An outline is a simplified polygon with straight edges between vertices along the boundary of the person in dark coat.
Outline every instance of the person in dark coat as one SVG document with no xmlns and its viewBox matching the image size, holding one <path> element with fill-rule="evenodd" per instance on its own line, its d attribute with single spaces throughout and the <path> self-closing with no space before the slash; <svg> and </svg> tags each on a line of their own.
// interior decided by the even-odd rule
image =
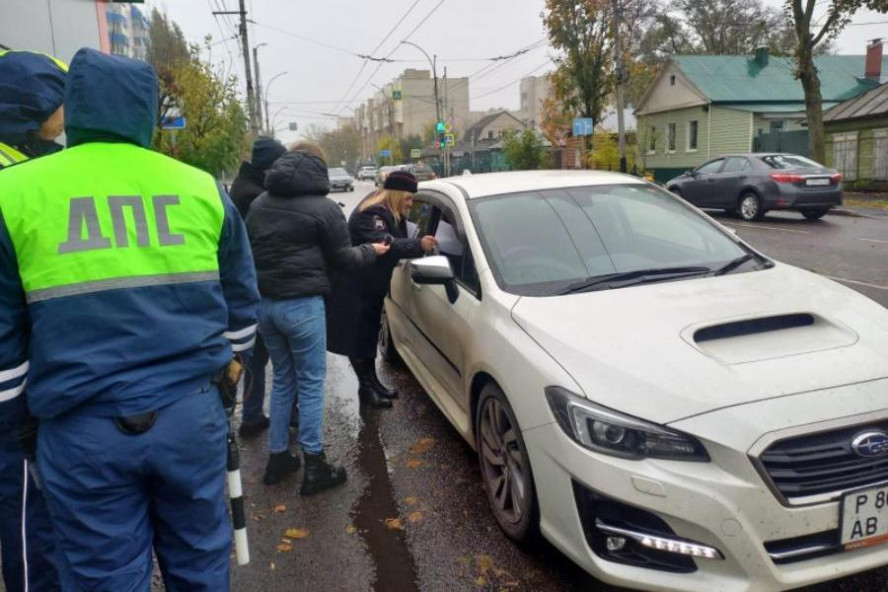
<svg viewBox="0 0 888 592">
<path fill-rule="evenodd" d="M 287 153 L 273 164 L 266 177 L 266 191 L 253 202 L 246 220 L 262 298 L 259 313 L 259 327 L 271 357 L 273 368 L 269 446 L 270 457 L 263 480 L 268 485 L 277 483 L 300 467 L 298 459 L 289 452 L 288 418 L 297 392 L 300 419 L 298 437 L 306 464 L 301 490 L 302 495 L 311 495 L 346 481 L 345 468 L 327 463 L 322 444 L 326 357 L 325 297 L 330 292 L 330 271 L 370 266 L 390 249 L 382 243 L 352 246 L 344 215 L 338 205 L 326 197 L 329 187 L 327 167 L 319 148 L 313 152 L 301 150 Z"/>
<path fill-rule="evenodd" d="M 237 176 L 232 184 L 230 196 L 241 217 L 245 219 L 252 203 L 265 190 L 264 185 L 266 172 L 279 157 L 286 153 L 286 148 L 279 142 L 269 137 L 259 137 L 254 142 L 252 147 L 251 162 L 242 162 Z M 241 437 L 248 438 L 257 436 L 268 428 L 270 422 L 263 412 L 265 393 L 265 368 L 269 360 L 268 352 L 261 335 L 258 334 L 252 355 L 247 363 L 247 379 L 244 384 L 244 399 L 242 421 L 238 431 Z M 295 425 L 298 416 L 294 410 L 291 416 L 291 425 Z"/>
<path fill-rule="evenodd" d="M 407 238 L 406 217 L 413 203 L 413 195 L 417 189 L 417 182 L 413 174 L 403 171 L 395 171 L 388 176 L 382 189 L 367 196 L 352 213 L 349 220 L 350 239 L 354 245 L 390 240 L 391 250 L 369 267 L 337 276 L 333 293 L 329 301 L 328 328 L 328 351 L 347 356 L 359 380 L 359 398 L 365 404 L 375 407 L 392 407 L 391 399 L 397 397 L 397 392 L 384 386 L 377 376 L 375 362 L 384 301 L 395 267 L 400 259 L 418 257 L 433 250 L 437 244 L 435 237 Z"/>
</svg>

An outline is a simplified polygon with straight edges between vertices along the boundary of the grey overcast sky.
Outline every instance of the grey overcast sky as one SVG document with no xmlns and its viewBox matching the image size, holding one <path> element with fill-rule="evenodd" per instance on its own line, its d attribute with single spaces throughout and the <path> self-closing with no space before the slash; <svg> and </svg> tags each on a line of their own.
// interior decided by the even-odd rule
<svg viewBox="0 0 888 592">
<path fill-rule="evenodd" d="M 245 0 L 249 18 L 254 21 L 248 33 L 251 46 L 267 43 L 258 51 L 263 85 L 278 73 L 287 72 L 272 83 L 269 93 L 271 115 L 277 114 L 277 128 L 295 120 L 301 129 L 310 124 L 333 126 L 336 120 L 324 114 L 337 113 L 345 116 L 375 91 L 372 84 L 382 85 L 407 68 L 428 68 L 428 62 L 416 48 L 398 44 L 406 38 L 422 46 L 430 54 L 438 56 L 439 77 L 446 66 L 448 76 L 468 76 L 492 64 L 487 58 L 506 55 L 530 46 L 534 48 L 517 58 L 480 72 L 470 83 L 471 110 L 481 111 L 497 107 L 517 109 L 519 105 L 518 81 L 527 74 L 540 75 L 550 70 L 552 50 L 545 45 L 545 32 L 540 15 L 545 5 L 543 0 Z M 212 10 L 238 10 L 238 0 L 148 0 L 145 6 L 165 11 L 180 25 L 189 41 L 202 43 L 204 36 L 212 35 L 211 61 L 235 72 L 243 80 L 239 41 L 232 39 L 236 31 L 237 16 L 212 17 Z M 888 37 L 888 16 L 861 10 L 854 18 L 854 23 L 880 22 L 876 24 L 849 26 L 837 40 L 840 54 L 864 54 L 867 40 L 877 37 Z M 405 61 L 383 64 L 365 61 L 354 54 L 371 55 Z M 295 134 L 283 132 L 280 137 L 287 141 L 295 139 Z M 767 4 L 779 7 L 781 0 L 765 0 Z"/>
</svg>

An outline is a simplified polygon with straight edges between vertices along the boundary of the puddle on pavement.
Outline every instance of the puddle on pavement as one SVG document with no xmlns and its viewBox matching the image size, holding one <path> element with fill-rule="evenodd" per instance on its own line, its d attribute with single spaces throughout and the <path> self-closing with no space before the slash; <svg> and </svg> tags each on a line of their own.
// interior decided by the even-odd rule
<svg viewBox="0 0 888 592">
<path fill-rule="evenodd" d="M 371 409 L 361 409 L 363 422 L 358 439 L 358 466 L 368 479 L 368 485 L 357 502 L 353 512 L 354 524 L 365 543 L 375 566 L 376 573 L 373 588 L 375 592 L 407 592 L 418 591 L 416 566 L 407 544 L 405 532 L 398 528 L 390 528 L 385 520 L 399 518 L 398 507 L 394 500 L 394 494 L 384 450 L 379 435 L 379 416 L 386 411 Z"/>
</svg>

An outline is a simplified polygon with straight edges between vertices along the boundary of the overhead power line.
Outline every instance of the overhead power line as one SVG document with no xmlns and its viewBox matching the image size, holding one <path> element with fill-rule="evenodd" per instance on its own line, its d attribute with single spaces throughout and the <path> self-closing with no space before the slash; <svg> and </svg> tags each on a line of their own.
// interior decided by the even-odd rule
<svg viewBox="0 0 888 592">
<path fill-rule="evenodd" d="M 421 27 L 429 20 L 447 0 L 440 0 L 413 29 L 406 35 L 402 41 L 407 41 Z M 335 110 L 338 114 L 342 108 L 348 108 L 365 89 L 369 85 L 381 68 L 384 63 L 379 63 L 377 67 L 359 90 L 352 96 L 351 100 L 347 101 L 342 107 Z M 397 44 L 393 48 L 385 57 L 390 58 L 399 48 L 401 44 Z M 348 97 L 348 91 L 345 96 Z"/>
<path fill-rule="evenodd" d="M 476 99 L 483 98 L 499 92 L 506 89 L 519 82 L 523 79 L 534 74 L 552 62 L 551 58 L 547 58 L 547 60 L 536 68 L 517 79 L 513 80 L 502 86 L 474 97 Z"/>
</svg>

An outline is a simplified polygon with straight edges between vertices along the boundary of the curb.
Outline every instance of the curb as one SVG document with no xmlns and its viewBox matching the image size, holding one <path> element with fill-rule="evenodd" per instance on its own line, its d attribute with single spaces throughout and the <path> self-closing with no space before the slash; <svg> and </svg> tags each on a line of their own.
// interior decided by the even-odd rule
<svg viewBox="0 0 888 592">
<path fill-rule="evenodd" d="M 840 207 L 836 207 L 831 209 L 828 213 L 828 215 L 833 215 L 849 217 L 860 218 L 873 218 L 871 216 L 850 210 Z"/>
</svg>

